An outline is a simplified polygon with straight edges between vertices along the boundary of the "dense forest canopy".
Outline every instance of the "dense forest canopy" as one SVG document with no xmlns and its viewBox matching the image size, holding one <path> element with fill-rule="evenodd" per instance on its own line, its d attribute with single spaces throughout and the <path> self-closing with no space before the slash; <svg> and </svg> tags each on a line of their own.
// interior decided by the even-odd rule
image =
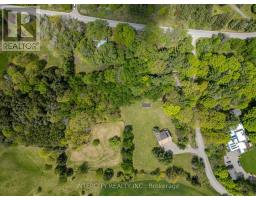
<svg viewBox="0 0 256 200">
<path fill-rule="evenodd" d="M 43 147 L 49 149 L 64 149 L 68 147 L 76 148 L 91 141 L 92 135 L 91 129 L 95 124 L 120 120 L 122 106 L 130 105 L 140 100 L 147 99 L 154 101 L 160 100 L 164 112 L 171 119 L 177 130 L 179 148 L 185 148 L 189 141 L 189 135 L 198 121 L 206 139 L 211 138 L 212 147 L 207 149 L 210 158 L 223 158 L 222 154 L 225 150 L 225 145 L 229 139 L 228 129 L 242 121 L 249 135 L 250 141 L 256 145 L 256 92 L 256 37 L 244 40 L 236 39 L 231 39 L 222 34 L 216 35 L 211 38 L 202 38 L 197 41 L 196 53 L 193 54 L 192 38 L 182 29 L 177 29 L 164 31 L 154 23 L 148 23 L 143 31 L 137 31 L 126 23 L 120 23 L 114 28 L 109 27 L 107 22 L 99 20 L 85 24 L 78 21 L 56 17 L 42 17 L 41 26 L 42 52 L 0 52 L 0 141 L 7 144 L 19 144 Z M 224 24 L 229 26 L 232 21 L 228 16 L 210 16 L 212 9 L 211 5 L 195 6 L 178 5 L 170 7 L 173 12 L 182 14 L 175 16 L 179 22 L 185 21 L 193 27 L 210 25 L 212 29 L 222 29 Z M 133 165 L 134 138 L 132 126 L 126 126 L 122 140 L 118 141 L 122 144 L 122 170 L 128 174 L 136 171 Z M 68 156 L 62 151 L 57 160 L 56 172 L 64 177 L 71 176 L 74 171 L 66 166 Z M 128 7 L 129 13 L 139 13 L 150 18 L 150 12 L 160 12 L 165 13 L 162 7 L 142 6 Z M 152 151 L 159 160 L 172 162 L 172 152 L 164 154 L 162 149 L 156 149 Z M 214 165 L 215 174 L 225 183 L 228 171 L 218 164 Z M 228 184 L 233 192 L 240 194 L 245 189 L 252 190 L 250 186 L 245 184 L 244 189 L 239 184 L 233 182 Z M 110 180 L 114 173 L 112 169 L 101 169 L 104 179 Z M 50 55 L 41 53 L 50 49 L 50 54 L 57 54 L 62 62 L 50 62 Z M 77 63 L 82 60 L 83 69 L 90 67 L 94 70 L 79 72 Z M 243 31 L 254 30 L 255 22 L 244 27 Z M 85 162 L 80 169 L 86 173 L 88 167 Z M 234 114 L 234 110 L 239 110 L 242 114 L 238 116 Z M 110 9 L 120 9 L 117 4 Z M 169 167 L 169 173 L 174 170 Z"/>
<path fill-rule="evenodd" d="M 256 85 L 255 57 L 256 39 L 245 40 L 235 39 L 229 39 L 222 35 L 216 36 L 211 39 L 200 39 L 197 44 L 197 55 L 192 54 L 191 38 L 183 31 L 178 29 L 171 32 L 164 32 L 154 24 L 150 24 L 141 32 L 137 32 L 127 24 L 120 24 L 115 28 L 110 28 L 105 21 L 98 20 L 85 25 L 75 20 L 68 20 L 57 17 L 44 17 L 41 21 L 42 31 L 42 39 L 48 41 L 50 46 L 58 50 L 63 57 L 63 64 L 59 66 L 47 66 L 47 60 L 42 58 L 36 53 L 9 53 L 10 62 L 0 82 L 1 94 L 1 132 L 7 142 L 21 143 L 46 147 L 66 146 L 67 145 L 78 146 L 89 141 L 90 137 L 90 130 L 93 124 L 112 120 L 120 117 L 120 107 L 130 104 L 139 99 L 147 98 L 155 100 L 161 98 L 163 99 L 163 108 L 167 115 L 184 127 L 194 127 L 196 118 L 200 120 L 201 127 L 215 133 L 224 131 L 227 127 L 239 121 L 238 117 L 232 115 L 230 111 L 234 109 L 244 110 L 243 120 L 248 131 L 255 133 L 255 128 L 247 121 L 252 118 L 253 107 L 255 100 L 254 89 Z M 75 52 L 79 52 L 90 64 L 100 68 L 90 73 L 76 73 L 75 58 Z M 178 86 L 173 76 L 173 72 L 177 75 L 181 85 Z M 98 41 L 107 41 L 98 47 Z"/>
<path fill-rule="evenodd" d="M 149 5 L 143 4 L 123 5 L 99 4 L 92 5 L 78 5 L 79 12 L 85 15 L 90 15 L 110 19 L 114 19 L 124 21 L 134 22 L 147 24 L 149 22 L 153 21 L 158 24 L 166 26 L 172 26 L 178 28 L 192 28 L 197 29 L 220 30 L 229 30 L 245 32 L 251 32 L 256 31 L 255 17 L 249 18 L 243 18 L 235 12 L 226 4 L 215 4 L 217 5 L 209 4 L 181 4 L 169 5 L 151 4 Z M 254 16 L 255 5 L 236 5 L 240 9 L 244 6 L 251 6 L 251 15 Z"/>
</svg>

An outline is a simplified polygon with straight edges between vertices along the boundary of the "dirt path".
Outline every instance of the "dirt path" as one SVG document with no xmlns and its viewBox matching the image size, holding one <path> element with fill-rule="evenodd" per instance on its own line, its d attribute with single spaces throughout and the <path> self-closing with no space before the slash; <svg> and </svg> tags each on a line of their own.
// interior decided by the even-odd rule
<svg viewBox="0 0 256 200">
<path fill-rule="evenodd" d="M 229 6 L 242 17 L 246 19 L 249 19 L 249 17 L 244 14 L 236 5 L 230 4 Z"/>
</svg>

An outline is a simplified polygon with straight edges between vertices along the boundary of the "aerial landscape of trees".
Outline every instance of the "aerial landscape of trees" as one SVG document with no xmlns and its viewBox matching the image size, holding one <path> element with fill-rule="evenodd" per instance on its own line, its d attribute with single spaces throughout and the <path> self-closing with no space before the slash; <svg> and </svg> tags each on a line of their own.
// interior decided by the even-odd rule
<svg viewBox="0 0 256 200">
<path fill-rule="evenodd" d="M 120 23 L 114 28 L 109 27 L 106 21 L 97 20 L 86 25 L 76 20 L 44 16 L 41 21 L 42 36 L 42 47 L 57 50 L 63 63 L 49 66 L 49 58 L 39 52 L 0 52 L 1 59 L 8 58 L 1 70 L 0 83 L 0 141 L 5 144 L 35 146 L 58 152 L 55 171 L 63 183 L 76 172 L 69 165 L 65 150 L 69 148 L 75 149 L 91 141 L 95 147 L 102 143 L 99 139 L 92 140 L 92 128 L 96 123 L 111 122 L 121 119 L 121 107 L 129 105 L 143 99 L 160 100 L 163 112 L 171 119 L 177 130 L 177 142 L 180 148 L 185 148 L 193 136 L 191 132 L 198 121 L 206 139 L 211 138 L 208 142 L 207 151 L 213 165 L 216 176 L 225 183 L 229 181 L 227 171 L 215 161 L 222 158 L 228 136 L 228 129 L 242 121 L 252 142 L 256 144 L 256 106 L 255 102 L 256 74 L 256 38 L 244 39 L 233 39 L 221 34 L 205 39 L 198 39 L 196 47 L 196 54 L 193 54 L 192 38 L 184 30 L 178 29 L 164 31 L 155 24 L 150 22 L 143 31 L 137 31 L 128 24 Z M 212 11 L 212 5 L 198 6 L 178 5 L 171 8 L 173 12 L 183 13 L 176 16 L 177 20 L 186 22 L 193 27 L 210 27 L 214 29 L 221 29 L 227 26 L 235 30 L 244 31 L 255 30 L 255 21 L 249 22 L 235 21 L 229 16 L 224 14 L 209 16 Z M 125 125 L 122 137 L 115 136 L 108 141 L 111 147 L 121 146 L 121 172 L 116 175 L 133 177 L 136 173 L 133 163 L 134 140 L 133 125 Z M 174 166 L 169 166 L 165 172 L 168 178 L 183 174 L 193 185 L 200 185 L 200 180 L 197 175 L 191 175 L 184 170 Z M 173 158 L 172 152 L 166 152 L 159 147 L 154 147 L 151 152 L 159 162 L 167 165 L 171 163 Z M 228 189 L 237 194 L 252 194 L 252 188 L 249 182 L 245 184 L 230 182 Z M 115 170 L 111 168 L 103 168 L 99 167 L 95 174 L 107 182 L 115 176 Z M 86 64 L 93 67 L 94 71 L 77 73 L 76 64 L 80 54 Z M 157 8 L 140 6 L 142 7 L 128 7 L 131 13 L 142 11 L 141 15 L 147 15 Z M 82 162 L 77 171 L 83 174 L 87 174 L 90 167 L 87 162 Z M 202 161 L 194 156 L 192 163 L 195 169 L 203 168 Z M 242 113 L 239 117 L 233 113 L 236 108 Z M 160 175 L 160 171 L 156 169 L 153 174 Z"/>
</svg>

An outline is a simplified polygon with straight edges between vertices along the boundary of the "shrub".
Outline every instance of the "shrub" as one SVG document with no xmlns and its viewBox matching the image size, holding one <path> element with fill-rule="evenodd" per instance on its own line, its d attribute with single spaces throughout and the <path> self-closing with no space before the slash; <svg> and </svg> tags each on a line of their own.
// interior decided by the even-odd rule
<svg viewBox="0 0 256 200">
<path fill-rule="evenodd" d="M 251 12 L 255 14 L 256 14 L 256 4 L 253 4 L 251 7 Z"/>
<path fill-rule="evenodd" d="M 192 162 L 192 167 L 196 169 L 199 168 L 204 167 L 204 163 L 202 158 L 200 158 L 197 156 L 193 156 L 192 159 L 191 164 Z"/>
<path fill-rule="evenodd" d="M 94 139 L 92 143 L 94 146 L 98 146 L 100 144 L 100 140 L 98 139 Z"/>
<path fill-rule="evenodd" d="M 121 138 L 119 136 L 115 136 L 109 139 L 110 146 L 111 145 L 113 147 L 119 146 L 121 143 Z"/>
<path fill-rule="evenodd" d="M 83 162 L 79 167 L 78 169 L 80 173 L 88 173 L 89 168 L 88 163 L 89 162 Z"/>
<path fill-rule="evenodd" d="M 179 167 L 173 166 L 168 168 L 167 168 L 165 172 L 166 176 L 169 178 L 174 178 L 179 175 L 182 175 L 187 174 L 184 170 L 184 169 Z"/>
<path fill-rule="evenodd" d="M 37 192 L 40 193 L 42 191 L 42 187 L 40 186 L 37 188 Z"/>
<path fill-rule="evenodd" d="M 102 177 L 103 173 L 103 169 L 102 168 L 98 168 L 96 171 L 96 175 L 99 177 Z"/>
<path fill-rule="evenodd" d="M 108 168 L 104 171 L 103 175 L 103 179 L 108 181 L 108 180 L 112 179 L 112 178 L 114 175 L 114 170 L 110 168 Z"/>
<path fill-rule="evenodd" d="M 154 147 L 152 150 L 153 155 L 161 162 L 162 162 L 166 164 L 171 163 L 173 156 L 173 155 L 172 151 L 166 151 L 162 148 L 160 147 Z"/>
<path fill-rule="evenodd" d="M 45 169 L 48 170 L 52 169 L 52 165 L 50 164 L 45 164 Z"/>
<path fill-rule="evenodd" d="M 133 141 L 134 137 L 132 130 L 133 130 L 131 125 L 127 125 L 123 133 L 122 150 L 121 149 L 122 161 L 121 166 L 123 170 L 127 173 L 129 173 L 133 172 L 133 155 L 134 145 Z"/>
<path fill-rule="evenodd" d="M 68 177 L 72 176 L 74 171 L 73 172 L 73 168 L 67 168 L 66 173 L 67 177 Z"/>
<path fill-rule="evenodd" d="M 57 159 L 57 164 L 60 165 L 66 165 L 67 160 L 67 156 L 65 152 L 64 152 L 62 153 L 61 153 Z"/>
<path fill-rule="evenodd" d="M 159 176 L 160 174 L 160 168 L 156 168 L 156 169 L 149 173 L 152 175 Z"/>
</svg>

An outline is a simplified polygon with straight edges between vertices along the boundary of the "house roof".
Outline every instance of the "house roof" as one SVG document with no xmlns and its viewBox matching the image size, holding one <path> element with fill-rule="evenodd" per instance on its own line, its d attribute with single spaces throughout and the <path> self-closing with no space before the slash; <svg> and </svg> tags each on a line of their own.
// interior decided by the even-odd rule
<svg viewBox="0 0 256 200">
<path fill-rule="evenodd" d="M 228 146 L 231 152 L 232 151 L 238 150 L 241 152 L 239 153 L 244 153 L 247 148 L 247 144 L 246 143 L 248 142 L 243 125 L 241 123 L 234 129 L 230 129 L 231 133 L 231 139 L 228 143 Z"/>
<path fill-rule="evenodd" d="M 156 137 L 158 141 L 164 140 L 165 139 L 169 137 L 171 137 L 169 131 L 166 129 L 162 130 L 160 132 L 156 133 Z"/>
</svg>

